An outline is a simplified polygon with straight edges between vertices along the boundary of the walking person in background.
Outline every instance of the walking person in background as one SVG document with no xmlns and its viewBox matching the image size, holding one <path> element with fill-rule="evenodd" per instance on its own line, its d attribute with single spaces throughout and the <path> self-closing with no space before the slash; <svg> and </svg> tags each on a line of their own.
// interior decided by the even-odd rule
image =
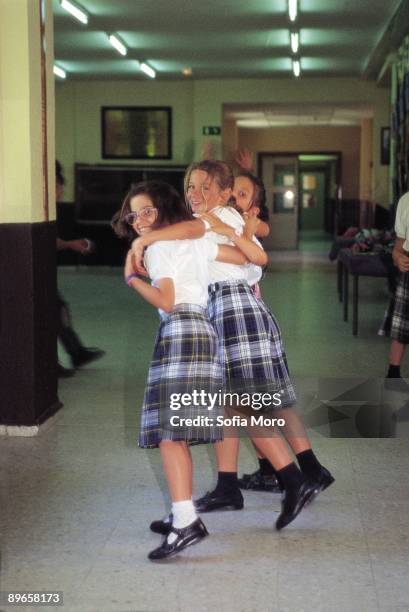
<svg viewBox="0 0 409 612">
<path fill-rule="evenodd" d="M 59 378 L 67 378 L 73 376 L 76 368 L 82 367 L 102 357 L 106 353 L 98 348 L 88 347 L 84 346 L 80 338 L 73 328 L 69 308 L 62 296 L 58 291 L 57 296 L 57 314 L 58 312 L 57 332 L 58 338 L 66 351 L 70 357 L 71 362 L 73 369 L 65 368 L 58 361 L 58 366 L 57 373 Z M 63 240 L 57 237 L 56 245 L 57 251 L 66 250 L 71 250 L 85 256 L 90 252 L 92 245 L 88 239 Z M 59 202 L 63 194 L 65 182 L 60 162 L 56 160 L 56 202 Z"/>
</svg>

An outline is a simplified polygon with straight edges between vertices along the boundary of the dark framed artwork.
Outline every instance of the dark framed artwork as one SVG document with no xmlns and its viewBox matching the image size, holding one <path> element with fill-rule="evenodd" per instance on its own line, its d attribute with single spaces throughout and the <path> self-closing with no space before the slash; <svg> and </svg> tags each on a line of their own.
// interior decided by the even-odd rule
<svg viewBox="0 0 409 612">
<path fill-rule="evenodd" d="M 111 106 L 101 108 L 102 142 L 102 158 L 107 159 L 170 159 L 172 155 L 172 107 L 147 107 Z"/>
<path fill-rule="evenodd" d="M 390 161 L 390 127 L 382 127 L 381 130 L 381 146 L 380 148 L 381 152 L 380 157 L 380 161 L 381 165 L 389 165 Z"/>
</svg>

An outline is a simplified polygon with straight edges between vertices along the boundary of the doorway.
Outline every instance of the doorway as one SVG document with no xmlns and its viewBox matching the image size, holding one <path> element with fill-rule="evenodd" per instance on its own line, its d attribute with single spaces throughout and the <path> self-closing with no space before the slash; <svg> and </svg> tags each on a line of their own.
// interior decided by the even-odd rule
<svg viewBox="0 0 409 612">
<path fill-rule="evenodd" d="M 330 240 L 334 230 L 335 204 L 340 188 L 341 166 L 341 152 L 329 153 L 293 153 L 289 154 L 267 153 L 260 153 L 258 157 L 259 175 L 265 184 L 268 210 L 269 208 L 271 233 L 265 240 L 266 248 L 270 250 L 289 250 L 298 249 L 300 239 L 304 242 L 309 240 L 316 242 Z"/>
</svg>

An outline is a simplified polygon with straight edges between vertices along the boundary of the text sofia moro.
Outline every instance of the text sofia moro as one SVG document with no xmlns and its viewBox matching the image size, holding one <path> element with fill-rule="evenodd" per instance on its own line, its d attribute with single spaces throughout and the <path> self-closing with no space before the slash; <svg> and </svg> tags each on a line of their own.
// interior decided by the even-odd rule
<svg viewBox="0 0 409 612">
<path fill-rule="evenodd" d="M 192 418 L 186 418 L 173 415 L 169 420 L 171 427 L 210 427 L 214 426 L 221 427 L 246 427 L 250 426 L 265 427 L 283 427 L 287 424 L 284 418 L 278 418 L 268 417 L 261 415 L 253 415 L 249 418 L 242 417 L 237 415 L 230 417 L 226 417 L 219 415 L 215 419 L 209 416 L 200 415 Z"/>
<path fill-rule="evenodd" d="M 238 406 L 245 407 L 249 407 L 255 410 L 260 410 L 263 408 L 272 406 L 279 407 L 282 405 L 281 392 L 277 392 L 273 394 L 267 392 L 263 393 L 223 393 L 220 391 L 216 393 L 210 393 L 203 390 L 200 391 L 194 390 L 189 393 L 172 393 L 170 396 L 170 410 L 178 410 L 182 407 L 197 406 L 207 406 L 207 410 L 212 410 L 215 406 L 220 407 L 233 407 Z"/>
</svg>

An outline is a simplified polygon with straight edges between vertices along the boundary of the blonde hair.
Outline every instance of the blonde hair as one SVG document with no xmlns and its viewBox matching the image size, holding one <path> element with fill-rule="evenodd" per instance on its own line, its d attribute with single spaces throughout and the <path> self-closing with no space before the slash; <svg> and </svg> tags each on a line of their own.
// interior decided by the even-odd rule
<svg viewBox="0 0 409 612">
<path fill-rule="evenodd" d="M 229 164 L 221 160 L 204 160 L 192 163 L 187 170 L 184 179 L 184 186 L 185 198 L 187 193 L 191 175 L 193 171 L 199 170 L 204 172 L 215 181 L 222 191 L 226 189 L 233 189 L 234 185 L 234 178 L 233 171 Z"/>
</svg>

